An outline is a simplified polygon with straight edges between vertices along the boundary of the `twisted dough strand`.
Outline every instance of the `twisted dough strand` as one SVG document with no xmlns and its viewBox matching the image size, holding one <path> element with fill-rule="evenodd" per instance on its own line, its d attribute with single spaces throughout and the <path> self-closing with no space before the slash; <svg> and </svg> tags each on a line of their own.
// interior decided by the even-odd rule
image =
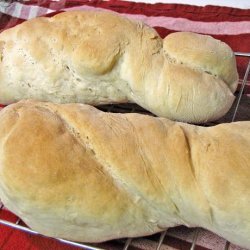
<svg viewBox="0 0 250 250">
<path fill-rule="evenodd" d="M 6 104 L 23 99 L 29 98 L 60 103 L 77 102 L 95 105 L 109 103 L 135 102 L 156 115 L 176 120 L 196 123 L 200 123 L 217 119 L 226 113 L 231 106 L 234 99 L 234 92 L 237 86 L 238 76 L 233 52 L 226 44 L 207 36 L 184 32 L 171 34 L 162 40 L 155 30 L 143 24 L 129 20 L 118 15 L 106 12 L 95 12 L 83 11 L 62 13 L 50 18 L 37 18 L 23 23 L 5 31 L 0 34 L 0 49 L 1 53 L 0 72 L 0 102 Z"/>
<path fill-rule="evenodd" d="M 121 237 L 134 237 L 152 234 L 177 225 L 196 226 L 206 228 L 243 247 L 250 247 L 250 173 L 249 168 L 250 122 L 240 122 L 209 127 L 202 127 L 175 122 L 166 119 L 136 114 L 114 114 L 101 112 L 91 106 L 80 104 L 58 104 L 24 101 L 9 106 L 0 112 L 0 197 L 6 207 L 23 219 L 30 227 L 46 235 L 86 242 L 98 242 Z"/>
</svg>

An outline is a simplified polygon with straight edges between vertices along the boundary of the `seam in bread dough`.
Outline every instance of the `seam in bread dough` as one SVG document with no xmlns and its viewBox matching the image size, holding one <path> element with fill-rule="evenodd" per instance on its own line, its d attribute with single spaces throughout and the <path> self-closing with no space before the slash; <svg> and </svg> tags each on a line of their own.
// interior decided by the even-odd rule
<svg viewBox="0 0 250 250">
<path fill-rule="evenodd" d="M 44 107 L 45 105 L 44 106 L 43 104 L 44 109 L 53 114 L 59 119 L 68 131 L 72 136 L 73 138 L 77 139 L 78 143 L 84 147 L 89 149 L 89 150 L 92 154 L 92 156 L 99 164 L 102 168 L 98 170 L 105 174 L 109 174 L 107 175 L 112 179 L 114 184 L 118 189 L 122 188 L 122 190 L 126 193 L 129 198 L 133 202 L 134 198 L 140 197 L 140 200 L 142 200 L 147 204 L 149 208 L 153 208 L 153 205 L 137 192 L 135 195 L 135 190 L 129 192 L 129 188 L 127 184 L 126 186 L 126 183 L 122 181 L 118 181 L 118 178 L 115 177 L 114 172 L 113 174 L 111 170 L 110 172 L 111 167 L 107 166 L 110 165 L 102 159 L 97 156 L 97 153 L 94 148 L 91 144 L 89 139 L 87 139 L 88 137 L 86 134 L 85 138 L 89 141 L 87 142 L 85 141 L 79 136 L 80 134 L 74 127 L 69 125 L 69 124 L 61 112 L 53 109 L 50 108 L 52 107 Z M 145 205 L 143 205 L 143 209 L 145 210 L 149 210 L 150 211 L 152 209 L 145 208 Z M 157 211 L 157 207 L 153 209 Z"/>
<path fill-rule="evenodd" d="M 180 126 L 181 131 L 182 130 L 187 147 L 188 156 L 190 169 L 197 188 L 200 189 L 203 194 L 203 196 L 207 202 L 207 203 L 209 210 L 209 218 L 211 226 L 214 221 L 213 209 L 210 203 L 210 202 L 207 197 L 205 192 L 204 191 L 201 187 L 202 185 L 199 184 L 199 180 L 197 177 L 196 169 L 194 165 L 192 150 L 192 147 L 188 136 L 183 128 L 183 127 Z"/>
</svg>

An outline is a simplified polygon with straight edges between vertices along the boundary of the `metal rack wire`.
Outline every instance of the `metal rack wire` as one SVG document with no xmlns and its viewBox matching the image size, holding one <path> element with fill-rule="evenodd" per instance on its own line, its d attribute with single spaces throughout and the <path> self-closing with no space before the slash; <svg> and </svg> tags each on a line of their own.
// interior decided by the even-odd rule
<svg viewBox="0 0 250 250">
<path fill-rule="evenodd" d="M 244 57 L 248 60 L 246 69 L 243 80 L 234 105 L 233 106 L 231 112 L 232 116 L 227 119 L 227 121 L 235 121 L 236 117 L 237 117 L 240 104 L 246 86 L 250 71 L 250 53 L 235 52 L 236 57 Z M 1 215 L 4 211 L 4 206 L 0 201 L 0 224 L 6 226 L 28 233 L 33 234 L 39 235 L 39 233 L 29 228 L 23 224 L 20 218 L 17 218 L 15 222 L 8 221 L 3 219 L 1 219 Z M 130 104 L 132 105 L 106 105 L 99 107 L 102 110 L 109 112 L 120 112 L 125 113 L 130 112 L 149 113 L 136 105 Z M 91 250 L 99 250 L 107 248 L 107 244 L 97 244 L 93 245 L 91 244 L 87 245 L 82 243 L 74 242 L 67 240 L 57 238 L 56 240 L 66 244 L 84 249 Z M 111 241 L 110 244 L 115 244 L 115 249 L 121 249 L 125 250 L 130 249 L 136 239 L 129 238 L 121 240 Z M 164 241 L 166 237 L 170 236 L 169 231 L 165 231 L 157 235 L 158 239 L 156 242 L 156 250 L 160 250 L 162 246 Z M 194 250 L 196 247 L 200 232 L 199 227 L 193 231 L 193 235 L 192 240 L 190 244 L 190 250 Z M 224 250 L 228 250 L 230 247 L 230 242 L 226 241 L 224 246 Z M 212 123 L 207 125 L 213 125 Z"/>
</svg>

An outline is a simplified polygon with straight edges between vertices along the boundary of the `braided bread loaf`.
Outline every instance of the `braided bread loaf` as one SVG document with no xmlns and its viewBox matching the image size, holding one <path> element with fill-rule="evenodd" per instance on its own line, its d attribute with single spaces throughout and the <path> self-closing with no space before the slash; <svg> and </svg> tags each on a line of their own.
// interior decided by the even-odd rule
<svg viewBox="0 0 250 250">
<path fill-rule="evenodd" d="M 32 228 L 46 235 L 87 242 L 98 242 L 121 237 L 132 237 L 152 234 L 177 225 L 196 226 L 206 228 L 239 245 L 250 248 L 250 122 L 240 122 L 209 127 L 202 127 L 174 122 L 166 119 L 137 114 L 119 114 L 105 113 L 85 104 L 57 104 L 23 101 L 4 108 L 0 113 L 0 198 L 6 206 L 20 217 Z"/>
<path fill-rule="evenodd" d="M 196 123 L 200 123 L 216 119 L 224 115 L 229 109 L 234 99 L 234 92 L 237 86 L 238 78 L 234 55 L 230 48 L 224 43 L 209 36 L 201 35 L 185 32 L 171 34 L 162 40 L 155 30 L 141 23 L 132 21 L 115 14 L 104 12 L 93 12 L 83 11 L 62 13 L 50 18 L 37 18 L 25 22 L 0 34 L 0 103 L 7 104 L 23 99 L 29 98 L 60 103 L 77 102 L 95 105 L 109 103 L 135 102 L 156 115 L 176 120 Z"/>
</svg>

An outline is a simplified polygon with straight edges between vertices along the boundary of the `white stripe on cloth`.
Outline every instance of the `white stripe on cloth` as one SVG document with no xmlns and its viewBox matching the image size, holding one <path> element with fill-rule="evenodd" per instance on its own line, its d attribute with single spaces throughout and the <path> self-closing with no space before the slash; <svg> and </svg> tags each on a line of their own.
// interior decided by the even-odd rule
<svg viewBox="0 0 250 250">
<path fill-rule="evenodd" d="M 30 8 L 29 15 L 27 19 L 31 19 L 37 17 L 39 7 L 37 6 L 32 6 L 32 8 Z"/>
<path fill-rule="evenodd" d="M 19 17 L 21 15 L 22 5 L 23 4 L 17 3 L 16 3 L 14 7 L 14 13 L 13 11 L 12 16 Z"/>
<path fill-rule="evenodd" d="M 130 14 L 120 14 L 131 19 L 136 19 L 134 20 L 142 21 L 148 25 L 152 27 L 160 27 L 176 31 L 187 31 L 206 34 L 217 35 L 236 35 L 250 33 L 250 21 L 242 21 L 232 22 L 228 21 L 222 22 L 209 22 L 195 21 L 189 20 L 185 18 L 180 18 L 160 16 L 151 16 L 149 17 L 144 15 Z M 64 11 L 77 10 L 92 10 L 109 11 L 113 12 L 113 11 L 105 9 L 88 6 L 78 6 L 80 7 L 75 7 L 63 9 Z"/>
<path fill-rule="evenodd" d="M 176 31 L 187 31 L 215 35 L 236 35 L 250 33 L 250 21 L 242 21 L 232 22 L 228 21 L 222 22 L 210 22 L 194 21 L 184 18 L 180 18 L 160 16 L 151 16 L 149 17 L 144 15 L 130 14 L 120 14 L 122 15 L 135 20 L 142 21 L 150 26 L 155 27 L 160 27 Z M 45 14 L 55 12 L 55 11 L 47 8 L 31 5 L 27 5 L 15 2 L 7 6 L 0 3 L 0 12 L 16 17 L 24 19 L 29 19 Z M 111 11 L 106 9 L 88 6 L 78 6 L 76 7 L 63 9 L 64 11 L 77 10 L 94 10 Z M 20 10 L 25 7 L 25 12 Z"/>
<path fill-rule="evenodd" d="M 248 0 L 239 0 L 235 1 L 229 0 L 219 0 L 221 1 L 215 0 L 160 0 L 162 1 L 156 0 L 132 0 L 135 2 L 152 3 L 156 3 L 161 2 L 167 4 L 184 4 L 200 6 L 212 5 L 219 6 L 228 7 L 245 9 L 249 9 L 250 7 L 250 1 Z M 130 0 L 124 0 L 127 1 L 132 1 Z"/>
<path fill-rule="evenodd" d="M 10 4 L 5 3 L 0 1 L 0 12 L 11 16 L 27 20 L 38 16 L 38 14 L 45 14 L 53 12 L 55 12 L 56 11 L 47 8 L 31 5 L 26 5 L 18 2 L 14 2 Z"/>
</svg>

